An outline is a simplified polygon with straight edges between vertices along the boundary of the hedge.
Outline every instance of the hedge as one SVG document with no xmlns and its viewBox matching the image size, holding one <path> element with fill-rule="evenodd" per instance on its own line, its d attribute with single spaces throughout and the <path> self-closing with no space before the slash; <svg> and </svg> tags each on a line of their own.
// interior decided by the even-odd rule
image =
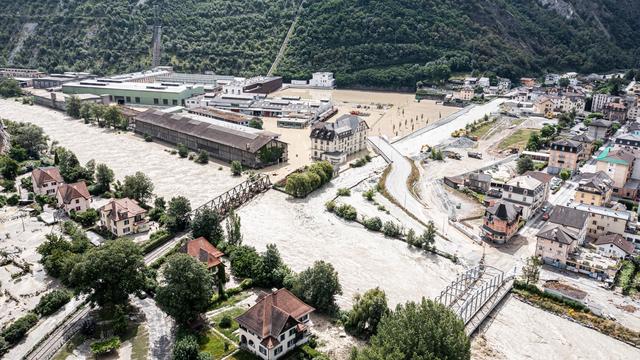
<svg viewBox="0 0 640 360">
<path fill-rule="evenodd" d="M 38 316 L 34 313 L 30 312 L 15 321 L 2 331 L 1 335 L 9 344 L 13 345 L 20 341 L 24 336 L 38 321 Z"/>
<path fill-rule="evenodd" d="M 40 300 L 34 311 L 41 316 L 46 316 L 52 314 L 58 310 L 71 300 L 72 294 L 70 291 L 57 289 L 43 296 Z"/>
<path fill-rule="evenodd" d="M 102 355 L 107 354 L 119 348 L 121 344 L 120 339 L 116 336 L 104 340 L 93 342 L 90 346 L 92 353 L 96 355 Z"/>
<path fill-rule="evenodd" d="M 172 238 L 174 234 L 167 230 L 162 229 L 155 232 L 150 235 L 150 239 L 142 244 L 141 245 L 141 249 L 144 254 L 146 254 L 154 250 L 165 243 Z"/>
<path fill-rule="evenodd" d="M 514 283 L 514 289 L 520 290 L 545 298 L 569 307 L 575 310 L 585 312 L 590 312 L 589 308 L 580 302 L 568 299 L 554 294 L 548 293 L 542 290 L 535 285 L 531 284 L 527 284 L 521 281 L 516 280 Z"/>
</svg>

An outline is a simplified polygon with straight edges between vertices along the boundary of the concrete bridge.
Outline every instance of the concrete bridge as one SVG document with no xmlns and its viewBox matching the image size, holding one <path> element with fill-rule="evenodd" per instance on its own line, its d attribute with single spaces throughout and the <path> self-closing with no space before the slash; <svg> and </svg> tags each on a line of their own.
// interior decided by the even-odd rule
<svg viewBox="0 0 640 360">
<path fill-rule="evenodd" d="M 462 319 L 465 325 L 465 331 L 469 336 L 473 334 L 511 289 L 515 279 L 515 275 L 507 275 L 502 271 L 481 263 L 481 264 L 462 273 L 449 285 L 444 289 L 435 300 L 448 307 Z"/>
</svg>

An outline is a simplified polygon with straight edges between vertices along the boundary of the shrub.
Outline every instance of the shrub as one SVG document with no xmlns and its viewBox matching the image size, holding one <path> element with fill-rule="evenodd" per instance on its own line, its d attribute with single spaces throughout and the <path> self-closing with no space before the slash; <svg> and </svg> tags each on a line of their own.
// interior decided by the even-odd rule
<svg viewBox="0 0 640 360">
<path fill-rule="evenodd" d="M 98 211 L 92 208 L 79 213 L 71 212 L 71 218 L 79 223 L 84 227 L 88 227 L 92 226 L 98 221 L 99 217 Z"/>
<path fill-rule="evenodd" d="M 150 135 L 146 134 L 144 134 L 144 141 L 147 142 L 152 142 L 153 140 L 153 139 Z"/>
<path fill-rule="evenodd" d="M 231 164 L 231 171 L 234 177 L 235 176 L 240 176 L 242 173 L 243 167 L 242 169 L 242 164 L 238 161 L 232 161 Z"/>
<path fill-rule="evenodd" d="M 90 346 L 91 350 L 94 355 L 102 355 L 110 353 L 114 350 L 118 349 L 121 344 L 119 337 L 115 336 L 105 340 L 93 342 Z"/>
<path fill-rule="evenodd" d="M 351 193 L 350 189 L 346 188 L 339 188 L 337 191 L 337 196 L 350 196 L 351 194 Z"/>
<path fill-rule="evenodd" d="M 383 225 L 381 219 L 378 217 L 371 217 L 373 218 L 368 218 L 364 220 L 364 225 L 368 230 L 375 231 L 379 231 L 381 230 Z"/>
<path fill-rule="evenodd" d="M 34 313 L 30 312 L 15 321 L 2 331 L 0 335 L 10 344 L 15 344 L 21 340 L 28 331 L 30 329 L 36 324 L 38 320 L 38 316 Z"/>
<path fill-rule="evenodd" d="M 9 345 L 5 339 L 1 337 L 0 338 L 0 356 L 4 355 L 8 350 L 9 349 Z"/>
<path fill-rule="evenodd" d="M 232 320 L 230 316 L 228 315 L 224 315 L 219 322 L 219 326 L 222 328 L 230 328 L 232 324 Z"/>
<path fill-rule="evenodd" d="M 161 229 L 151 234 L 149 240 L 145 242 L 141 245 L 141 251 L 145 254 L 155 249 L 161 245 L 167 242 L 173 235 L 172 233 L 165 229 Z"/>
<path fill-rule="evenodd" d="M 336 203 L 332 200 L 327 202 L 326 201 L 325 206 L 326 210 L 330 212 L 334 212 L 336 207 Z"/>
<path fill-rule="evenodd" d="M 19 201 L 19 198 L 17 194 L 14 194 L 7 199 L 7 204 L 10 206 L 14 206 L 18 205 Z"/>
<path fill-rule="evenodd" d="M 363 197 L 368 201 L 373 201 L 375 194 L 375 188 L 374 190 L 373 188 L 368 190 L 363 193 Z"/>
<path fill-rule="evenodd" d="M 183 144 L 179 144 L 177 145 L 177 149 L 178 155 L 182 158 L 186 158 L 188 155 L 189 151 L 187 147 Z"/>
<path fill-rule="evenodd" d="M 203 164 L 207 164 L 209 160 L 209 156 L 206 150 L 200 150 L 196 159 L 195 160 L 196 163 Z"/>
<path fill-rule="evenodd" d="M 195 157 L 196 155 L 192 153 L 191 152 L 188 156 L 188 160 L 193 161 L 195 160 Z"/>
<path fill-rule="evenodd" d="M 336 208 L 335 211 L 336 215 L 344 219 L 349 221 L 353 221 L 357 219 L 357 213 L 356 209 L 352 206 L 347 204 L 342 204 Z"/>
<path fill-rule="evenodd" d="M 34 311 L 41 316 L 46 316 L 52 314 L 62 307 L 71 300 L 72 296 L 71 291 L 57 289 L 43 296 L 40 300 Z"/>
<path fill-rule="evenodd" d="M 386 221 L 388 222 L 385 222 L 382 230 L 385 236 L 391 237 L 394 238 L 399 238 L 402 234 L 402 230 L 401 226 L 400 226 L 395 223 L 391 221 Z"/>
</svg>

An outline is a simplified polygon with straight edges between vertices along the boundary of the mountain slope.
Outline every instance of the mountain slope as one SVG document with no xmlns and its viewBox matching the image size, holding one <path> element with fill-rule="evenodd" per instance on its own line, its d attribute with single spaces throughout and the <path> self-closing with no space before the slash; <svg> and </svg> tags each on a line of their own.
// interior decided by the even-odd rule
<svg viewBox="0 0 640 360">
<path fill-rule="evenodd" d="M 511 78 L 538 75 L 548 70 L 602 71 L 640 66 L 640 1 L 634 0 L 307 0 L 278 72 L 288 78 L 306 78 L 315 70 L 335 71 L 340 86 L 365 86 L 395 88 L 412 87 L 417 80 L 439 81 L 451 72 L 489 71 Z M 6 65 L 11 58 L 13 65 L 39 67 L 49 71 L 88 70 L 101 74 L 140 69 L 150 65 L 151 26 L 154 22 L 154 5 L 158 6 L 163 32 L 163 64 L 169 64 L 180 70 L 201 71 L 247 75 L 266 73 L 274 59 L 291 23 L 300 0 L 96 0 L 30 1 L 25 5 L 13 0 L 0 0 L 0 65 Z"/>
</svg>

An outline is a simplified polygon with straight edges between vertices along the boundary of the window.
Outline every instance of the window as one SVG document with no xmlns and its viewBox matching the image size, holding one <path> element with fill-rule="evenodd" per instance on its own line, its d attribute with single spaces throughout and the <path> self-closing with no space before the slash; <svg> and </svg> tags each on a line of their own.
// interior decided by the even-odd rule
<svg viewBox="0 0 640 360">
<path fill-rule="evenodd" d="M 123 229 L 123 233 L 125 233 L 125 234 L 130 232 L 130 228 L 128 227 L 127 227 Z"/>
<path fill-rule="evenodd" d="M 287 347 L 290 348 L 295 346 L 295 338 L 292 339 L 287 342 Z"/>
<path fill-rule="evenodd" d="M 78 204 L 79 203 L 79 199 L 75 199 L 75 203 Z"/>
<path fill-rule="evenodd" d="M 278 347 L 274 350 L 274 355 L 278 355 L 278 354 L 282 353 L 283 349 L 282 345 Z"/>
<path fill-rule="evenodd" d="M 157 105 L 159 104 L 159 99 L 158 98 L 154 98 L 154 104 Z"/>
<path fill-rule="evenodd" d="M 128 219 L 124 221 L 124 225 L 128 225 L 129 224 L 129 220 Z"/>
<path fill-rule="evenodd" d="M 129 103 L 131 102 L 131 97 L 130 96 L 126 96 L 126 102 Z"/>
<path fill-rule="evenodd" d="M 168 105 L 168 99 L 163 99 L 163 105 Z"/>
<path fill-rule="evenodd" d="M 267 353 L 266 347 L 265 349 L 263 346 L 260 346 L 259 349 L 260 353 L 264 354 L 265 356 Z"/>
<path fill-rule="evenodd" d="M 295 334 L 295 328 L 292 328 L 289 332 L 289 336 L 291 336 Z"/>
<path fill-rule="evenodd" d="M 284 333 L 280 335 L 280 341 L 284 341 L 286 334 Z"/>
<path fill-rule="evenodd" d="M 78 205 L 75 209 L 76 211 L 80 211 L 81 209 L 80 205 L 79 207 Z"/>
<path fill-rule="evenodd" d="M 178 101 L 174 99 L 173 101 L 172 99 L 172 105 L 177 106 L 178 105 Z"/>
<path fill-rule="evenodd" d="M 135 103 L 140 103 L 140 97 L 135 97 Z"/>
<path fill-rule="evenodd" d="M 254 347 L 254 343 L 253 340 L 249 340 L 248 343 L 249 346 Z"/>
</svg>

